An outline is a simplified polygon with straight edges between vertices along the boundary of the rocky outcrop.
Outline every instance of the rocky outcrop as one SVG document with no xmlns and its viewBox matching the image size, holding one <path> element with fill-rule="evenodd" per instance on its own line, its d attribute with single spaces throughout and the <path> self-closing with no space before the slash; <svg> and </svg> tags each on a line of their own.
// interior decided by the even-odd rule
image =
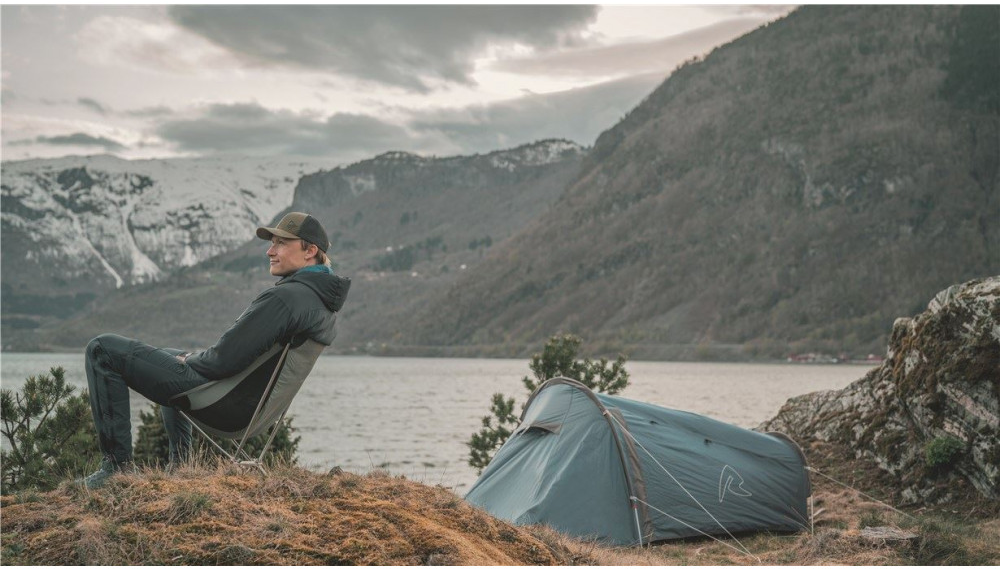
<svg viewBox="0 0 1000 570">
<path fill-rule="evenodd" d="M 757 429 L 787 433 L 806 447 L 813 441 L 844 443 L 859 458 L 869 458 L 898 481 L 904 503 L 936 504 L 977 496 L 993 500 L 1000 499 L 1000 275 L 949 287 L 935 296 L 926 311 L 912 318 L 899 318 L 894 324 L 885 362 L 862 378 L 841 390 L 817 392 L 790 399 L 775 417 Z"/>
</svg>

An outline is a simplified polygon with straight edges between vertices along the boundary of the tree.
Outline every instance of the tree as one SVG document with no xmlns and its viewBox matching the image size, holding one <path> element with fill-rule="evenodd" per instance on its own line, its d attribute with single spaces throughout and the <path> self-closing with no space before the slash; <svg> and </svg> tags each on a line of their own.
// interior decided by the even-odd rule
<svg viewBox="0 0 1000 570">
<path fill-rule="evenodd" d="M 169 450 L 169 442 L 161 418 L 159 405 L 154 404 L 150 410 L 140 412 L 140 424 L 134 448 L 133 456 L 136 463 L 154 466 L 162 466 L 168 458 Z M 292 437 L 292 417 L 286 417 L 282 422 L 265 458 L 265 463 L 272 464 L 279 462 L 293 463 L 297 461 L 297 450 L 301 436 Z M 271 432 L 267 431 L 249 439 L 244 448 L 251 457 L 258 457 Z M 211 454 L 219 452 L 194 429 L 192 445 L 192 452 L 196 457 L 203 452 Z M 215 440 L 230 453 L 235 453 L 239 440 Z"/>
<path fill-rule="evenodd" d="M 2 492 L 6 494 L 29 488 L 44 490 L 53 489 L 68 473 L 82 473 L 97 463 L 100 455 L 87 392 L 73 396 L 74 387 L 66 384 L 64 368 L 53 367 L 48 375 L 30 376 L 20 391 L 0 390 L 0 416 L 2 423 L 0 430 L 9 448 L 0 452 Z"/>
<path fill-rule="evenodd" d="M 529 395 L 548 379 L 561 376 L 579 381 L 592 390 L 613 395 L 622 392 L 629 384 L 629 375 L 624 366 L 627 358 L 620 353 L 613 363 L 604 358 L 594 361 L 588 359 L 576 360 L 583 339 L 572 334 L 552 336 L 546 343 L 541 353 L 534 353 L 528 366 L 534 377 L 525 376 L 521 380 Z M 518 417 L 514 415 L 515 399 L 496 392 L 492 397 L 490 415 L 482 417 L 482 428 L 470 438 L 466 445 L 470 448 L 469 465 L 481 472 L 490 462 L 498 449 L 504 444 L 518 424 Z"/>
</svg>

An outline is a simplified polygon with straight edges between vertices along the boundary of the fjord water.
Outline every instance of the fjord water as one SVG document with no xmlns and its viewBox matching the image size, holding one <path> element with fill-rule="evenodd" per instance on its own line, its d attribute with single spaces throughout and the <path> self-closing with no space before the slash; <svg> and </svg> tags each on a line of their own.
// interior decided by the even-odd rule
<svg viewBox="0 0 1000 570">
<path fill-rule="evenodd" d="M 519 407 L 526 397 L 520 379 L 529 372 L 526 360 L 490 359 L 394 358 L 323 356 L 288 411 L 301 438 L 299 449 L 300 464 L 320 471 L 337 465 L 349 471 L 364 472 L 378 468 L 429 484 L 442 484 L 463 494 L 476 479 L 476 472 L 467 465 L 466 440 L 481 427 L 481 418 L 488 413 L 490 396 L 497 391 L 517 398 Z M 773 416 L 789 397 L 818 390 L 841 388 L 864 375 L 870 367 L 851 365 L 806 365 L 656 362 L 629 362 L 626 366 L 633 382 L 622 396 L 666 407 L 691 411 L 750 429 Z M 53 366 L 64 366 L 68 383 L 86 388 L 82 354 L 4 353 L 0 357 L 3 389 L 19 389 L 27 376 L 45 373 Z M 133 392 L 132 403 L 133 433 L 137 430 L 140 412 L 152 404 Z"/>
</svg>

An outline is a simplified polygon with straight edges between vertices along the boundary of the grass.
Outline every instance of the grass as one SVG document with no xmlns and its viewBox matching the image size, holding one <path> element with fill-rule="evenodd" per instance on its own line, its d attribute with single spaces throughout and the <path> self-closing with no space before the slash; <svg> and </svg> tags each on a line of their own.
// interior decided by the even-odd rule
<svg viewBox="0 0 1000 570">
<path fill-rule="evenodd" d="M 983 565 L 1000 563 L 1000 519 L 994 516 L 968 520 L 947 512 L 908 518 L 843 488 L 817 482 L 815 492 L 817 511 L 815 534 L 759 533 L 738 537 L 752 555 L 741 554 L 719 542 L 707 539 L 673 541 L 642 548 L 612 548 L 570 538 L 546 527 L 517 527 L 496 519 L 462 501 L 446 488 L 420 484 L 385 472 L 321 474 L 293 466 L 279 466 L 266 478 L 228 466 L 201 461 L 169 474 L 150 469 L 113 478 L 104 490 L 89 491 L 67 481 L 54 491 L 4 496 L 0 502 L 3 517 L 2 554 L 5 565 L 122 565 L 145 564 L 168 565 L 608 565 L 893 565 L 914 564 Z M 871 541 L 860 536 L 865 526 L 893 526 L 916 533 L 920 538 L 907 541 Z"/>
<path fill-rule="evenodd" d="M 69 482 L 33 501 L 24 496 L 6 496 L 2 500 L 4 564 L 102 565 L 163 564 L 239 565 L 342 564 L 390 565 L 401 564 L 560 564 L 564 560 L 529 532 L 497 520 L 463 502 L 446 488 L 426 486 L 380 472 L 362 476 L 347 472 L 336 475 L 318 474 L 292 466 L 279 466 L 266 478 L 225 465 L 189 465 L 170 475 L 151 470 L 116 476 L 101 490 L 91 492 Z"/>
</svg>

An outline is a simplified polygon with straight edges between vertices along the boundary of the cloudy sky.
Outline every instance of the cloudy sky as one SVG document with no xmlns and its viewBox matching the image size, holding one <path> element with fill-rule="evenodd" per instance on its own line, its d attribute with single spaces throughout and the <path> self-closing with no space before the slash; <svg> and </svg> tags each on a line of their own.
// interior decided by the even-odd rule
<svg viewBox="0 0 1000 570">
<path fill-rule="evenodd" d="M 316 156 L 347 163 L 393 149 L 438 156 L 492 151 L 544 138 L 563 137 L 588 146 L 669 75 L 677 65 L 788 13 L 789 6 L 516 6 L 273 6 L 251 5 L 195 6 L 5 6 L 0 7 L 2 79 L 2 151 L 4 160 L 106 153 L 132 158 L 241 154 L 263 156 Z"/>
</svg>

